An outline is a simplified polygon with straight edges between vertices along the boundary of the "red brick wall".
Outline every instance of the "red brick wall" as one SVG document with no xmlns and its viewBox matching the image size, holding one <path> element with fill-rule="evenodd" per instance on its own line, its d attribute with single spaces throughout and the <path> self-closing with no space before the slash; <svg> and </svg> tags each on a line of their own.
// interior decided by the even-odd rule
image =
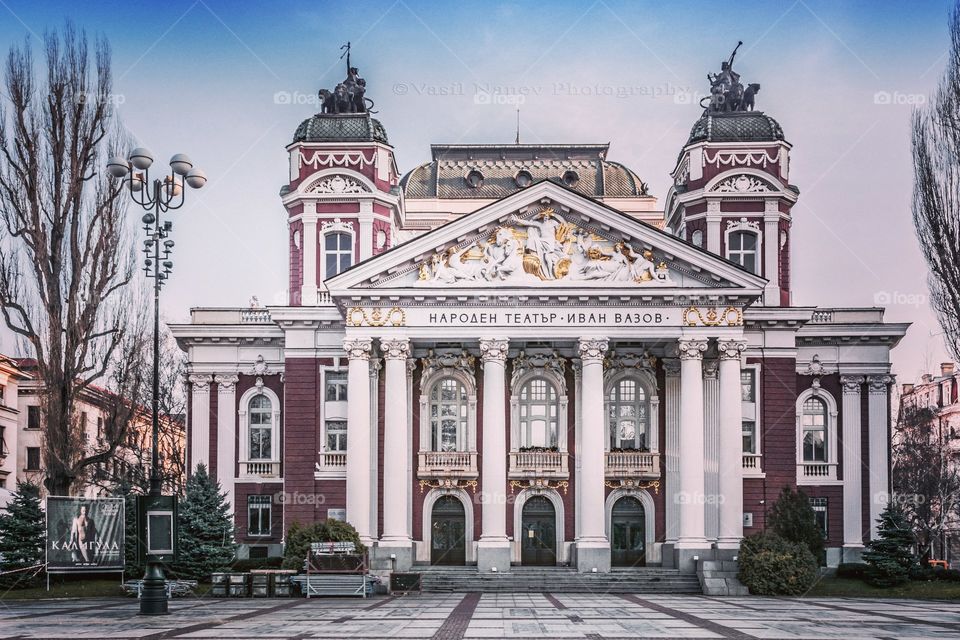
<svg viewBox="0 0 960 640">
<path fill-rule="evenodd" d="M 319 433 L 320 403 L 320 388 L 319 360 L 314 358 L 287 358 L 285 365 L 285 432 L 283 450 L 285 490 L 288 495 L 299 494 L 307 495 L 316 493 L 314 474 Z M 288 528 L 292 522 L 310 523 L 318 519 L 317 512 L 321 506 L 318 501 L 308 504 L 293 499 L 284 509 L 284 528 Z"/>
<path fill-rule="evenodd" d="M 279 543 L 283 537 L 283 506 L 282 501 L 283 483 L 236 483 L 235 488 L 235 502 L 234 506 L 235 536 L 237 541 L 250 544 L 257 543 Z M 247 535 L 248 517 L 247 500 L 250 495 L 270 495 L 272 499 L 271 524 L 271 536 L 256 536 L 252 537 Z"/>
</svg>

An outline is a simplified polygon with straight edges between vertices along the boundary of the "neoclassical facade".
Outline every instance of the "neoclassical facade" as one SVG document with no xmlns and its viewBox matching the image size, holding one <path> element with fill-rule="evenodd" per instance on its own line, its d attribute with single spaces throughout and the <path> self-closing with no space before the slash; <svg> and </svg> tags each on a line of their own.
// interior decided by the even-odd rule
<svg viewBox="0 0 960 640">
<path fill-rule="evenodd" d="M 404 569 L 416 564 L 468 564 L 486 572 L 516 565 L 570 565 L 582 571 L 609 571 L 612 566 L 660 565 L 693 572 L 696 559 L 733 557 L 743 535 L 764 530 L 766 512 L 784 486 L 801 486 L 809 495 L 824 532 L 830 564 L 857 558 L 889 491 L 890 353 L 908 327 L 883 322 L 883 308 L 819 308 L 791 305 L 791 225 L 799 191 L 789 181 L 791 147 L 776 120 L 758 111 L 720 112 L 707 108 L 682 146 L 662 208 L 636 173 L 608 158 L 608 145 L 433 145 L 432 160 L 401 175 L 384 127 L 368 113 L 321 113 L 302 122 L 289 146 L 289 181 L 280 192 L 289 231 L 289 305 L 193 309 L 191 322 L 172 327 L 190 362 L 189 465 L 207 464 L 229 496 L 244 554 L 278 555 L 290 524 L 334 518 L 350 521 L 369 545 L 377 569 Z"/>
</svg>

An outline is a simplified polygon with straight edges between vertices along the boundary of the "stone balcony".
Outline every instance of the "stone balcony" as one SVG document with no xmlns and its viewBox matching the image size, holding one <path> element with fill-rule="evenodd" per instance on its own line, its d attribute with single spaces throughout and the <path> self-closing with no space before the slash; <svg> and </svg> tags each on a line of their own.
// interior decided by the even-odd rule
<svg viewBox="0 0 960 640">
<path fill-rule="evenodd" d="M 421 451 L 418 455 L 418 477 L 423 478 L 478 478 L 478 453 L 470 451 L 449 451 L 445 452 L 427 451 Z"/>
<path fill-rule="evenodd" d="M 797 482 L 801 484 L 809 484 L 832 483 L 837 482 L 837 463 L 817 462 L 818 463 L 802 462 L 797 465 Z"/>
<path fill-rule="evenodd" d="M 744 476 L 763 476 L 762 465 L 762 457 L 760 454 L 748 453 L 742 453 L 742 467 Z"/>
<path fill-rule="evenodd" d="M 280 477 L 280 461 L 258 461 L 240 461 L 240 475 L 244 478 L 270 478 L 272 479 Z"/>
<path fill-rule="evenodd" d="M 318 453 L 317 461 L 315 464 L 315 479 L 334 478 L 346 478 L 346 461 L 347 457 L 345 451 L 322 451 Z"/>
<path fill-rule="evenodd" d="M 660 457 L 658 452 L 636 451 L 607 451 L 605 455 L 605 473 L 607 478 L 659 478 L 661 474 L 660 469 Z"/>
<path fill-rule="evenodd" d="M 569 454 L 563 451 L 512 451 L 509 455 L 509 475 L 510 479 L 523 478 L 567 478 L 569 474 L 568 460 Z"/>
</svg>

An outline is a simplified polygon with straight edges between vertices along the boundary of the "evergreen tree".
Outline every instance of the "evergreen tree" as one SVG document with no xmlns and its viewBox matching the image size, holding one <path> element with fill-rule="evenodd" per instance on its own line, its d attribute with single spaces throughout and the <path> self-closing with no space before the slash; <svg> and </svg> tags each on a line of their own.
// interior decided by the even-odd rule
<svg viewBox="0 0 960 640">
<path fill-rule="evenodd" d="M 801 490 L 794 491 L 790 486 L 783 488 L 769 515 L 769 525 L 777 535 L 785 540 L 805 545 L 821 565 L 824 561 L 824 538 L 823 533 L 816 521 L 816 517 L 807 495 Z"/>
<path fill-rule="evenodd" d="M 862 559 L 869 565 L 865 578 L 867 582 L 875 586 L 884 587 L 896 586 L 908 581 L 910 572 L 916 564 L 916 557 L 913 550 L 914 538 L 910 525 L 900 507 L 891 501 L 878 518 L 877 536 L 868 543 Z"/>
<path fill-rule="evenodd" d="M 207 579 L 212 572 L 228 567 L 234 558 L 236 548 L 233 526 L 225 493 L 221 493 L 219 483 L 212 480 L 208 474 L 205 465 L 200 464 L 186 483 L 185 496 L 179 506 L 179 558 L 172 570 L 178 577 L 188 579 Z"/>
<path fill-rule="evenodd" d="M 44 564 L 46 535 L 44 514 L 41 508 L 40 491 L 37 485 L 26 482 L 18 482 L 17 489 L 12 501 L 0 515 L 0 570 L 5 574 L 0 577 L 0 585 L 7 588 L 13 588 L 33 586 L 39 582 L 39 572 L 30 570 L 13 573 L 5 573 L 18 569 Z"/>
</svg>

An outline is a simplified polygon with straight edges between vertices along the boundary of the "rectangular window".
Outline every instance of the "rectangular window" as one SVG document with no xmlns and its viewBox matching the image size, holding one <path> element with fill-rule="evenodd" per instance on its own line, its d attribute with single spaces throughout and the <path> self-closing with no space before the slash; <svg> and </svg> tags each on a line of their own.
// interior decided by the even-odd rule
<svg viewBox="0 0 960 640">
<path fill-rule="evenodd" d="M 330 402 L 347 401 L 347 377 L 345 373 L 337 372 L 328 372 L 326 376 L 325 400 Z"/>
<path fill-rule="evenodd" d="M 35 405 L 28 406 L 28 414 L 27 429 L 40 429 L 40 407 Z"/>
<path fill-rule="evenodd" d="M 741 397 L 742 401 L 752 403 L 756 402 L 755 369 L 743 369 L 741 372 Z"/>
<path fill-rule="evenodd" d="M 4 385 L 0 385 L 0 406 L 7 406 L 6 403 L 6 386 Z"/>
<path fill-rule="evenodd" d="M 818 527 L 821 531 L 825 539 L 828 535 L 827 522 L 827 513 L 828 499 L 824 497 L 814 497 L 810 499 L 810 503 L 813 510 Z"/>
<path fill-rule="evenodd" d="M 41 462 L 40 447 L 26 447 L 26 471 L 39 471 L 41 468 Z"/>
<path fill-rule="evenodd" d="M 267 536 L 271 535 L 271 513 L 272 507 L 270 495 L 252 495 L 248 497 L 248 535 L 255 536 Z"/>
<path fill-rule="evenodd" d="M 742 433 L 743 453 L 756 454 L 756 425 L 754 421 L 742 420 Z"/>
<path fill-rule="evenodd" d="M 103 431 L 104 421 L 102 416 L 98 416 L 96 420 L 97 438 L 103 438 Z"/>
<path fill-rule="evenodd" d="M 7 447 L 5 440 L 5 427 L 0 426 L 0 455 L 6 456 L 8 452 Z"/>
<path fill-rule="evenodd" d="M 326 451 L 346 452 L 347 448 L 347 425 L 346 421 L 338 420 L 328 420 L 325 425 L 326 429 Z"/>
</svg>

